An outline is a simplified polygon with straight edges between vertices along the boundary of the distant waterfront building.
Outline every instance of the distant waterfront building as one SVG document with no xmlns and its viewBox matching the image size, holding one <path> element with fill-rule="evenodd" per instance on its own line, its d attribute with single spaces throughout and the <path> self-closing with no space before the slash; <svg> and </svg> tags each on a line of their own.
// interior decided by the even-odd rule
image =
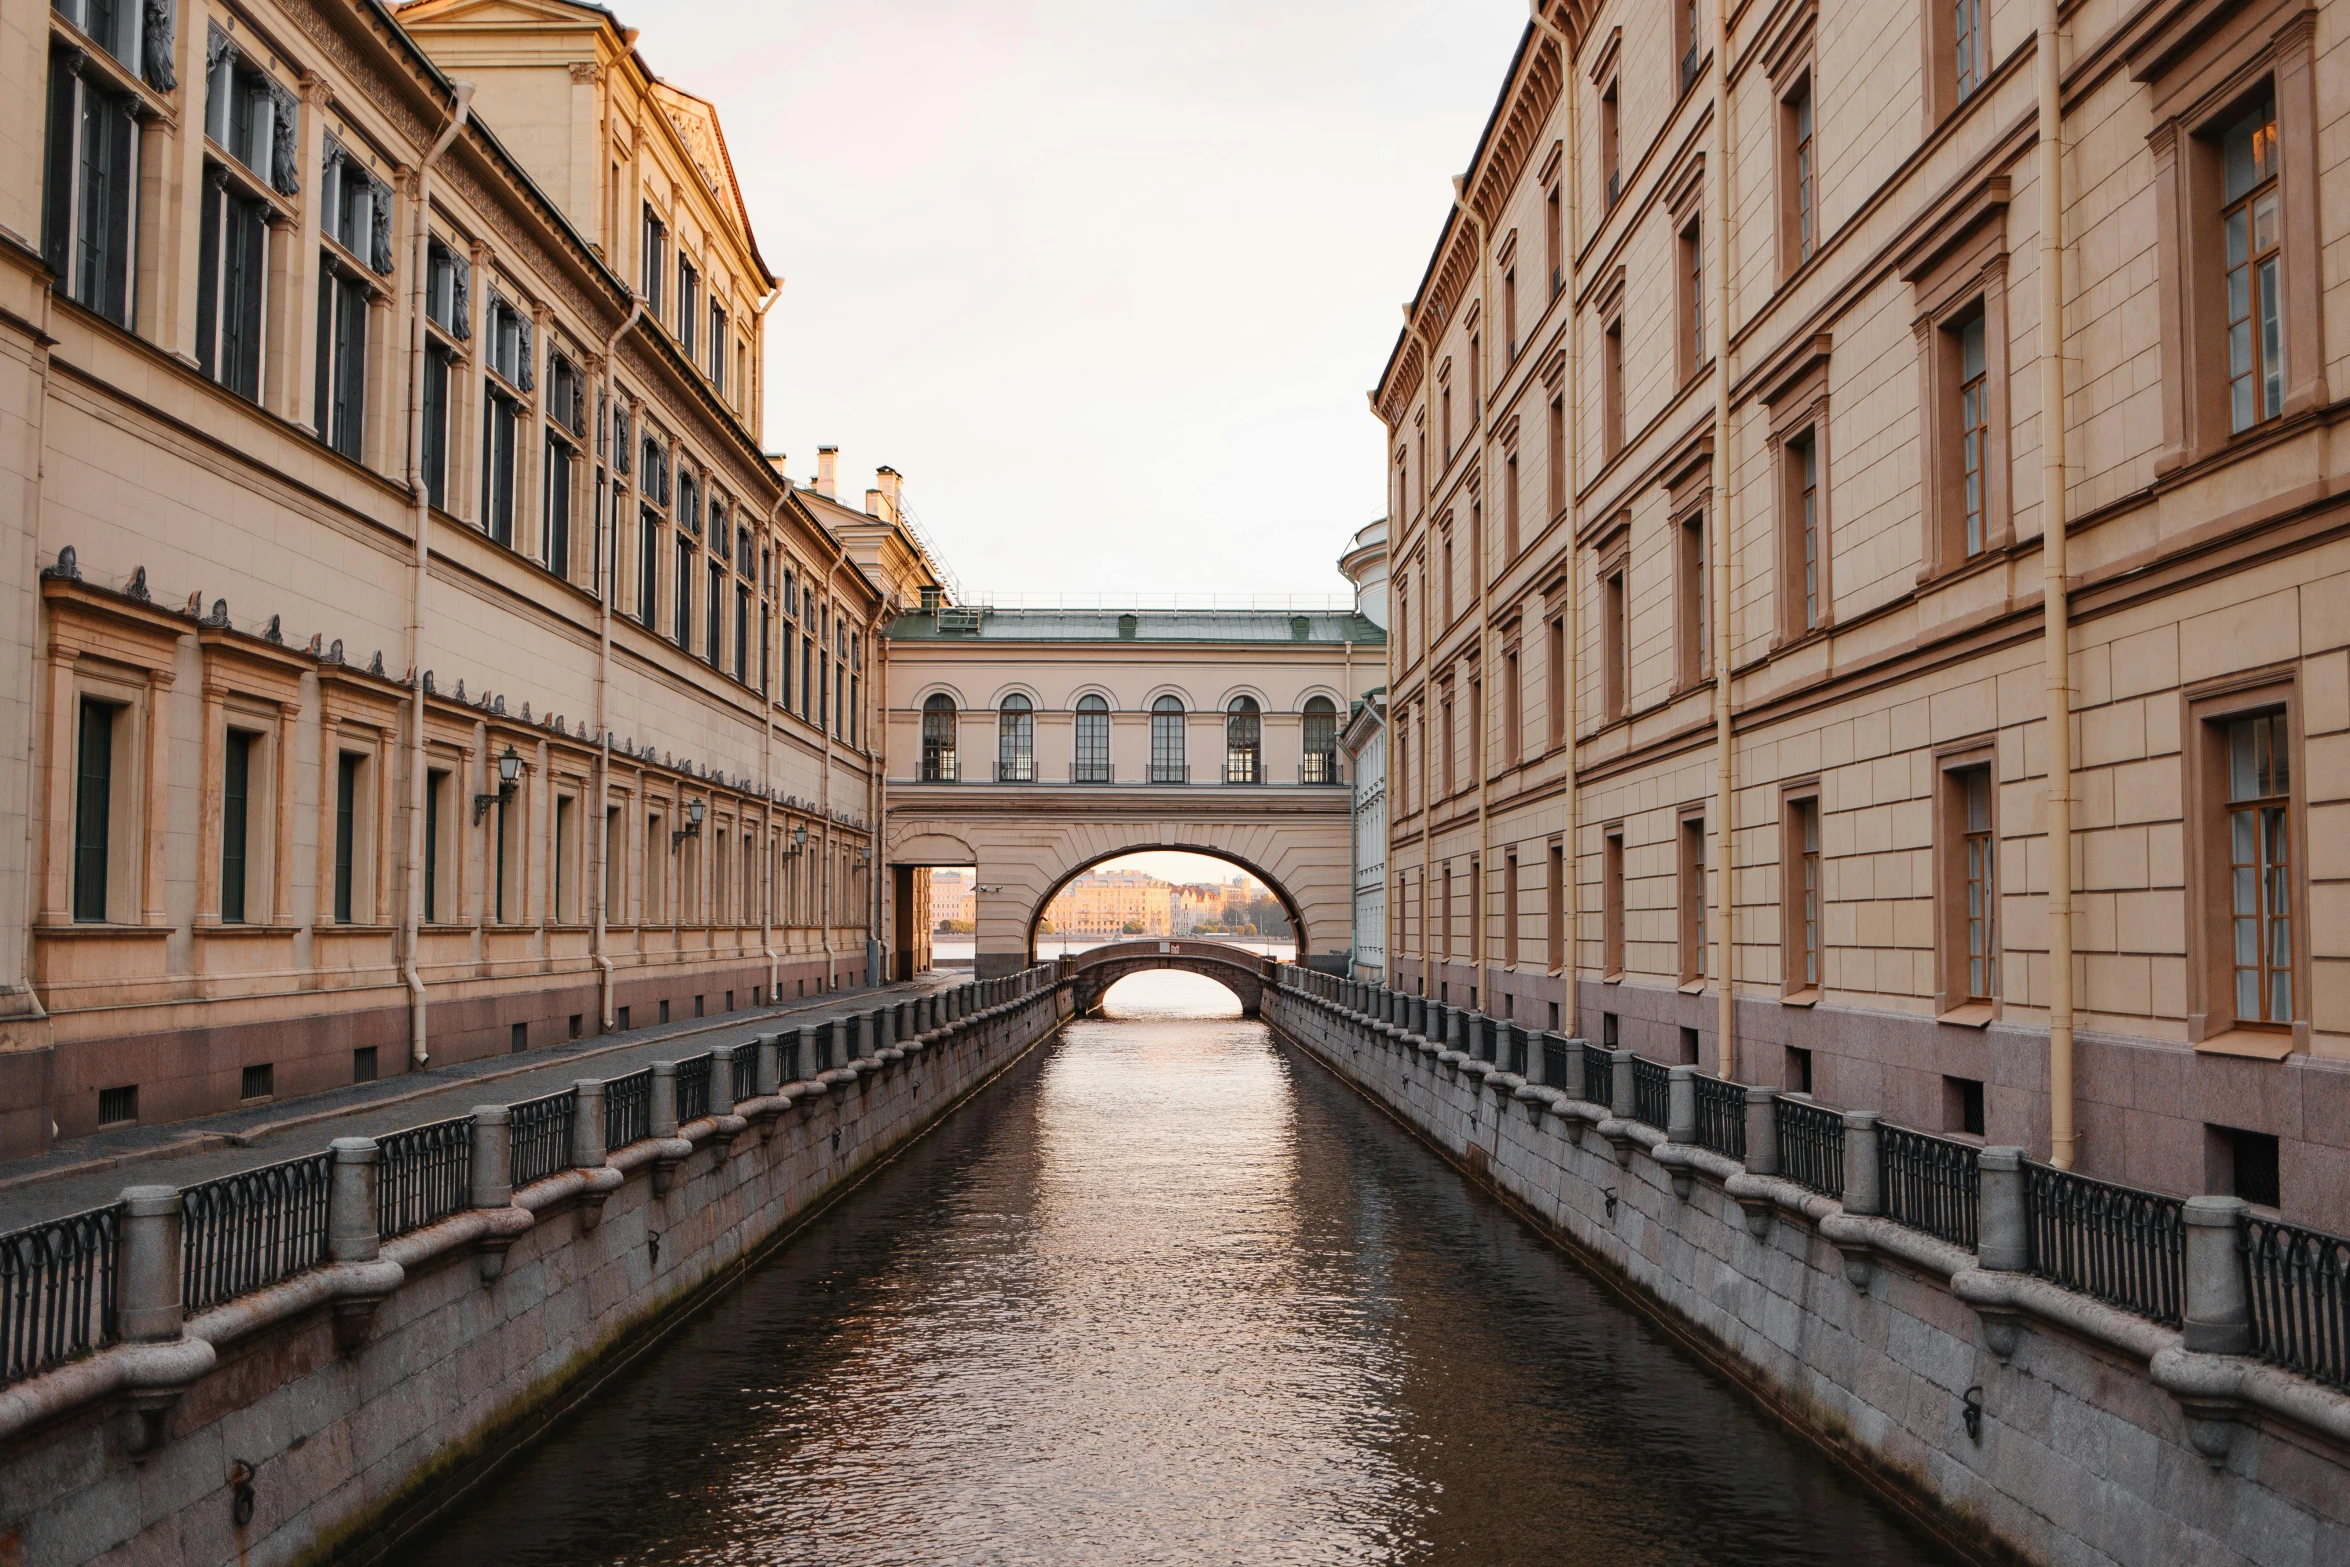
<svg viewBox="0 0 2350 1567">
<path fill-rule="evenodd" d="M 1388 746 L 1383 685 L 1365 693 L 1355 704 L 1340 735 L 1339 748 L 1349 759 L 1353 814 L 1353 974 L 1359 978 L 1384 982 L 1387 966 Z M 1339 560 L 1340 571 L 1355 584 L 1358 613 L 1385 629 L 1390 619 L 1388 520 L 1383 518 L 1359 531 Z"/>
</svg>

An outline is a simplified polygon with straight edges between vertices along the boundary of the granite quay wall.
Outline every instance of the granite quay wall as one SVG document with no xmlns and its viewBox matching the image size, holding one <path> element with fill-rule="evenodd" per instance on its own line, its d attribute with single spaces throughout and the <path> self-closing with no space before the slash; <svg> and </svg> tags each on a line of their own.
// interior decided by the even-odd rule
<svg viewBox="0 0 2350 1567">
<path fill-rule="evenodd" d="M 1872 1481 L 1983 1559 L 2041 1563 L 2332 1566 L 2350 1561 L 2350 1327 L 2344 1313 L 2350 1242 L 2272 1222 L 2233 1198 L 2170 1198 L 2055 1171 L 2010 1148 L 1978 1148 L 1762 1088 L 1749 1088 L 1388 990 L 1284 966 L 1265 996 L 1265 1020 L 1626 1290 L 1685 1339 Z"/>
<path fill-rule="evenodd" d="M 365 1562 L 377 1558 L 835 1196 L 1074 1014 L 1067 965 L 1047 965 L 791 1030 L 379 1138 L 342 1138 L 324 1151 L 190 1187 L 134 1186 L 114 1206 L 0 1235 L 0 1564 Z"/>
</svg>

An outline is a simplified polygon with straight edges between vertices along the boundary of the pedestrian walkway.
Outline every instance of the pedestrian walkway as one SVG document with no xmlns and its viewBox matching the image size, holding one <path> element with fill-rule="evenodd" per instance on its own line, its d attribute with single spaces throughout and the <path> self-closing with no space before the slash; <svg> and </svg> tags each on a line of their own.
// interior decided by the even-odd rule
<svg viewBox="0 0 2350 1567">
<path fill-rule="evenodd" d="M 934 972 L 904 983 L 851 990 L 708 1018 L 688 1019 L 356 1084 L 309 1096 L 161 1126 L 93 1134 L 29 1158 L 0 1162 L 0 1232 L 109 1203 L 131 1184 L 187 1185 L 324 1148 L 336 1136 L 373 1136 L 469 1113 L 476 1104 L 516 1102 L 567 1088 L 578 1079 L 619 1077 L 652 1061 L 695 1055 L 716 1045 L 745 1044 L 757 1035 L 873 1008 L 968 981 L 968 974 Z"/>
</svg>

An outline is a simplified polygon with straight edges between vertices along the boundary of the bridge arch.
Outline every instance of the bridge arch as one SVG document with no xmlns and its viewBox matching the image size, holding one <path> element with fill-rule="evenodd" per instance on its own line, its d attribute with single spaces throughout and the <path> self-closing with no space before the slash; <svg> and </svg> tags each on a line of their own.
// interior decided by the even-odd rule
<svg viewBox="0 0 2350 1567">
<path fill-rule="evenodd" d="M 1281 905 L 1291 927 L 1292 939 L 1300 953 L 1306 952 L 1307 927 L 1298 901 L 1278 876 L 1230 850 L 1193 843 L 1146 843 L 1098 853 L 1061 871 L 1041 892 L 1029 913 L 1025 933 L 1027 962 L 1039 962 L 1037 947 L 1039 927 L 1053 899 L 1074 879 L 1107 863 L 1139 852 L 1182 852 L 1220 861 L 1257 879 Z M 1227 943 L 1209 943 L 1239 951 Z"/>
<path fill-rule="evenodd" d="M 1155 970 L 1175 970 L 1199 974 L 1224 986 L 1239 1000 L 1244 1016 L 1254 1018 L 1260 1014 L 1263 988 L 1270 978 L 1274 960 L 1224 943 L 1183 938 L 1154 938 L 1097 946 L 1062 960 L 1076 981 L 1075 1001 L 1079 1016 L 1097 1012 L 1110 988 L 1131 974 Z"/>
</svg>

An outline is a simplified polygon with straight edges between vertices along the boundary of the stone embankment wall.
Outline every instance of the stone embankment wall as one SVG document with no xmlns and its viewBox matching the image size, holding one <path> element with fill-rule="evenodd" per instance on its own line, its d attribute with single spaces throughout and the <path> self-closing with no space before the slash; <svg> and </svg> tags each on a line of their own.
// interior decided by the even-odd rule
<svg viewBox="0 0 2350 1567">
<path fill-rule="evenodd" d="M 1846 1202 L 1748 1165 L 1778 1166 L 1766 1119 L 1746 1122 L 1774 1155 L 1742 1163 L 1701 1146 L 1692 1068 L 1671 1071 L 1670 1132 L 1637 1117 L 1628 1050 L 1595 1067 L 1611 1083 L 1608 1105 L 1528 1081 L 1523 1069 L 1581 1087 L 1581 1042 L 1542 1037 L 1529 1064 L 1483 1057 L 1457 1009 L 1287 967 L 1265 993 L 1264 1019 L 1635 1297 L 1678 1334 L 1946 1536 L 1983 1559 L 2138 1567 L 2343 1567 L 2350 1558 L 2350 1396 L 2238 1350 L 2247 1348 L 2240 1207 L 2233 1198 L 2186 1201 L 2176 1296 L 2184 1300 L 2182 1327 L 2167 1327 L 2033 1275 L 2038 1253 L 2022 1233 L 2024 1162 L 2011 1151 L 1981 1149 L 1980 1243 L 1958 1246 L 1883 1217 L 1874 1115 L 1843 1115 Z M 1766 1109 L 1777 1095 L 1715 1084 Z M 1575 1075 L 1545 1069 L 1572 1058 Z"/>
<path fill-rule="evenodd" d="M 119 1324 L 108 1347 L 0 1390 L 0 1565 L 87 1563 L 249 1564 L 372 1560 L 798 1225 L 1073 1014 L 1072 980 L 1046 967 L 811 1029 L 809 1052 L 769 1035 L 737 1101 L 728 1058 L 656 1066 L 643 1120 L 622 1146 L 605 1150 L 605 1090 L 619 1097 L 625 1080 L 580 1085 L 571 1148 L 554 1150 L 552 1174 L 509 1188 L 509 1154 L 528 1138 L 529 1107 L 486 1107 L 471 1118 L 471 1193 L 460 1188 L 447 1217 L 395 1235 L 378 1221 L 394 1140 L 344 1139 L 333 1148 L 330 1259 L 202 1310 L 182 1310 L 181 1192 L 141 1187 L 120 1206 Z"/>
</svg>

